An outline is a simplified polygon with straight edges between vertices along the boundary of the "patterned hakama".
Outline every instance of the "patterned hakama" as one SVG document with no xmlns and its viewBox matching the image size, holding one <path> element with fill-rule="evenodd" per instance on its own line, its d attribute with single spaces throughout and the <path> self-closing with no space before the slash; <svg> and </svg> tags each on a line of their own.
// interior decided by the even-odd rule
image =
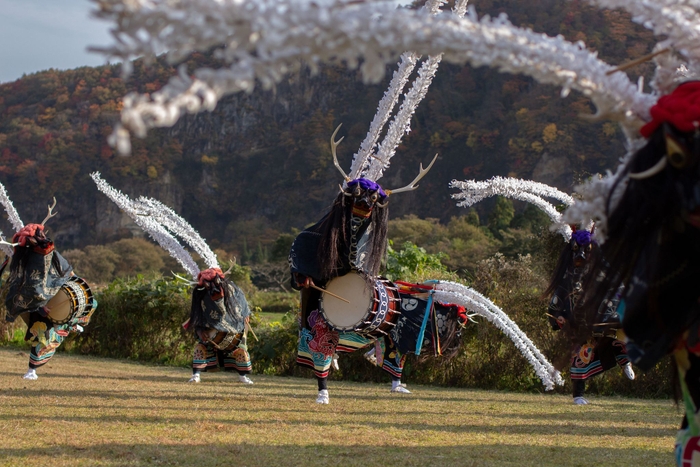
<svg viewBox="0 0 700 467">
<path fill-rule="evenodd" d="M 219 350 L 210 342 L 206 343 L 198 336 L 193 352 L 193 363 L 192 367 L 194 371 L 219 371 L 221 368 L 224 371 L 235 371 L 241 374 L 246 374 L 252 371 L 251 359 L 247 350 L 246 337 L 242 334 L 240 343 L 237 345 L 225 350 Z"/>
<path fill-rule="evenodd" d="M 624 342 L 608 337 L 603 337 L 596 343 L 587 342 L 586 344 L 580 346 L 574 353 L 570 371 L 571 380 L 586 380 L 613 367 L 617 364 L 622 368 L 629 363 Z"/>
<path fill-rule="evenodd" d="M 47 324 L 42 321 L 35 321 L 28 330 L 26 339 L 32 346 L 30 352 L 29 368 L 35 369 L 47 363 L 54 355 L 57 349 L 68 335 L 70 330 L 70 326 L 66 324 L 58 326 L 49 325 L 47 331 Z"/>
</svg>

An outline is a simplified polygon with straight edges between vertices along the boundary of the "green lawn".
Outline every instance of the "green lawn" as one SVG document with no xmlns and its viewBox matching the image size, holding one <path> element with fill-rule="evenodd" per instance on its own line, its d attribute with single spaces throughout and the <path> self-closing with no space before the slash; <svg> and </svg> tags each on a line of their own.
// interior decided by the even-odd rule
<svg viewBox="0 0 700 467">
<path fill-rule="evenodd" d="M 139 465 L 246 466 L 571 466 L 672 466 L 673 437 L 681 415 L 670 401 L 592 397 L 592 406 L 573 406 L 569 397 L 547 394 L 526 394 L 413 386 L 411 395 L 390 394 L 388 385 L 330 382 L 331 405 L 315 405 L 315 380 L 254 375 L 255 386 L 243 387 L 230 374 L 204 374 L 200 385 L 188 384 L 189 370 L 59 354 L 39 374 L 39 381 L 22 381 L 28 358 L 28 352 L 5 348 L 0 349 L 0 429 L 4 436 L 0 452 L 0 466 L 134 466 Z"/>
</svg>

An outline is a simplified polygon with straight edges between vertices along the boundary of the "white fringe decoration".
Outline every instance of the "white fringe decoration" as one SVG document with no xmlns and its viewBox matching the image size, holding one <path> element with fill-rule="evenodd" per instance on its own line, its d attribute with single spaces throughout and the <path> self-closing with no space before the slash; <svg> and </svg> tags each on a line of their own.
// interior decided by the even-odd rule
<svg viewBox="0 0 700 467">
<path fill-rule="evenodd" d="M 183 240 L 201 256 L 208 268 L 220 268 L 217 257 L 198 232 L 184 219 L 167 206 L 155 199 L 141 196 L 138 200 L 146 209 L 149 215 L 173 234 L 179 237 Z"/>
<path fill-rule="evenodd" d="M 553 222 L 552 230 L 558 232 L 568 241 L 571 237 L 572 231 L 569 225 L 562 220 L 562 214 L 558 212 L 554 206 L 543 198 L 553 198 L 569 206 L 574 205 L 575 201 L 571 196 L 553 187 L 542 183 L 520 179 L 506 178 L 497 176 L 485 181 L 477 181 L 473 180 L 461 181 L 454 180 L 449 184 L 450 188 L 460 189 L 461 193 L 453 193 L 451 198 L 461 200 L 456 205 L 460 207 L 469 207 L 486 198 L 498 195 L 531 203 L 546 213 Z M 591 220 L 581 224 L 588 226 Z"/>
<path fill-rule="evenodd" d="M 417 107 L 426 94 L 442 59 L 442 54 L 428 57 L 419 70 L 417 77 L 408 93 L 406 94 L 399 110 L 390 124 L 383 142 L 377 147 L 376 156 L 371 158 L 367 158 L 364 165 L 369 166 L 364 174 L 365 178 L 376 181 L 382 177 L 384 170 L 388 168 L 390 159 L 394 156 L 402 137 L 410 132 L 410 121 Z M 466 15 L 468 0 L 457 0 L 453 12 L 459 19 Z"/>
<path fill-rule="evenodd" d="M 198 267 L 191 256 L 177 240 L 161 225 L 152 217 L 148 213 L 147 206 L 143 205 L 130 199 L 129 197 L 113 187 L 103 180 L 99 172 L 95 172 L 90 174 L 98 189 L 108 197 L 122 210 L 133 219 L 136 224 L 140 227 L 175 259 L 192 277 L 196 279 L 200 271 Z"/>
<path fill-rule="evenodd" d="M 406 95 L 398 113 L 392 121 L 383 142 L 378 147 L 376 157 L 371 159 L 365 178 L 376 181 L 381 178 L 385 169 L 389 167 L 389 161 L 394 155 L 402 137 L 410 132 L 410 121 L 418 105 L 425 96 L 442 59 L 442 55 L 428 57 L 419 70 L 418 75 L 410 90 Z"/>
<path fill-rule="evenodd" d="M 22 229 L 24 225 L 18 213 L 14 207 L 3 184 L 0 183 L 0 204 L 2 204 L 8 216 L 9 220 L 16 232 Z"/>
<path fill-rule="evenodd" d="M 385 74 L 385 64 L 395 60 L 397 50 L 409 50 L 428 55 L 444 54 L 443 59 L 453 63 L 470 63 L 475 66 L 489 65 L 504 72 L 526 74 L 543 83 L 561 86 L 563 96 L 573 88 L 590 97 L 597 108 L 597 115 L 619 118 L 625 126 L 635 128 L 648 118 L 648 110 L 656 98 L 639 91 L 624 73 L 605 74 L 613 68 L 600 60 L 580 42 L 573 44 L 560 37 L 550 37 L 512 26 L 505 17 L 478 19 L 472 7 L 465 18 L 442 14 L 432 17 L 426 12 L 394 8 L 390 2 L 318 2 L 311 0 L 260 0 L 253 2 L 206 0 L 96 0 L 95 16 L 112 21 L 115 45 L 97 50 L 109 57 L 122 60 L 125 73 L 130 71 L 130 59 L 141 56 L 149 60 L 166 50 L 171 63 L 178 62 L 194 51 L 212 51 L 228 68 L 195 70 L 193 77 L 187 76 L 185 67 L 160 90 L 148 95 L 131 94 L 125 97 L 121 120 L 109 140 L 122 154 L 130 151 L 130 133 L 143 138 L 149 128 L 171 126 L 184 114 L 212 110 L 223 96 L 236 92 L 252 90 L 257 79 L 267 89 L 304 60 L 314 69 L 321 62 L 347 63 L 352 69 L 362 60 L 361 70 L 366 82 L 377 82 Z"/>
<path fill-rule="evenodd" d="M 358 152 L 354 155 L 349 176 L 351 180 L 359 178 L 366 170 L 370 164 L 371 154 L 374 150 L 382 130 L 389 118 L 409 78 L 415 67 L 419 57 L 415 52 L 405 52 L 401 57 L 398 70 L 394 72 L 388 88 L 381 99 L 367 135 L 361 144 Z M 440 6 L 447 0 L 429 0 L 423 8 L 432 14 L 437 14 L 440 10 Z M 464 4 L 464 11 L 466 11 L 466 4 L 468 0 L 458 0 Z"/>
<path fill-rule="evenodd" d="M 367 135 L 361 144 L 358 152 L 354 155 L 349 176 L 351 180 L 359 178 L 369 165 L 371 157 L 370 155 L 374 151 L 382 129 L 388 120 L 417 62 L 418 58 L 417 54 L 410 52 L 405 52 L 401 57 L 398 70 L 394 72 L 392 79 L 379 104 L 375 115 L 372 121 Z"/>
<path fill-rule="evenodd" d="M 632 14 L 632 20 L 648 29 L 652 30 L 656 36 L 665 36 L 668 38 L 661 44 L 672 45 L 688 62 L 688 66 L 697 73 L 699 71 L 700 49 L 700 5 L 697 0 L 587 0 L 598 7 L 613 9 L 622 8 Z"/>
<path fill-rule="evenodd" d="M 444 303 L 452 303 L 464 306 L 470 311 L 482 316 L 492 323 L 506 334 L 532 366 L 536 374 L 541 380 L 547 391 L 552 390 L 555 384 L 563 386 L 564 382 L 559 371 L 555 369 L 552 365 L 527 336 L 503 311 L 487 298 L 470 288 L 458 283 L 446 281 L 439 281 L 435 286 L 434 299 Z"/>
<path fill-rule="evenodd" d="M 700 80 L 700 2 L 692 0 L 587 0 L 600 8 L 621 8 L 631 13 L 633 21 L 653 31 L 655 35 L 666 36 L 666 39 L 656 45 L 654 51 L 671 48 L 685 59 L 685 63 L 670 52 L 658 56 L 654 59 L 657 66 L 654 78 L 650 84 L 655 91 L 654 98 L 672 91 L 679 83 L 693 79 Z M 630 133 L 628 127 L 628 152 L 614 173 L 608 171 L 605 176 L 594 177 L 574 190 L 582 197 L 576 204 L 567 209 L 563 215 L 563 221 L 571 223 L 580 223 L 586 219 L 592 219 L 596 224 L 596 239 L 599 244 L 603 244 L 607 237 L 607 213 L 615 210 L 617 204 L 627 185 L 628 180 L 626 176 L 615 185 L 629 159 L 646 141 L 636 133 Z M 615 192 L 611 193 L 614 185 Z"/>
</svg>

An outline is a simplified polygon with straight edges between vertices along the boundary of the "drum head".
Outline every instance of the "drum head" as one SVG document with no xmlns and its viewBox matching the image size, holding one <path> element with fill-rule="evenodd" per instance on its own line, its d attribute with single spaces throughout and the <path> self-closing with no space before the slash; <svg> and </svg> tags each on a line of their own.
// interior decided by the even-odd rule
<svg viewBox="0 0 700 467">
<path fill-rule="evenodd" d="M 337 328 L 348 329 L 352 328 L 360 324 L 369 311 L 371 303 L 374 297 L 374 289 L 368 287 L 364 277 L 356 273 L 351 273 L 332 279 L 324 289 L 351 302 L 347 303 L 327 293 L 322 293 L 322 299 L 323 313 L 327 321 L 333 326 Z"/>
<path fill-rule="evenodd" d="M 62 323 L 67 321 L 74 309 L 74 304 L 73 299 L 69 293 L 62 287 L 48 302 L 46 306 L 49 310 L 48 316 L 54 323 Z"/>
</svg>

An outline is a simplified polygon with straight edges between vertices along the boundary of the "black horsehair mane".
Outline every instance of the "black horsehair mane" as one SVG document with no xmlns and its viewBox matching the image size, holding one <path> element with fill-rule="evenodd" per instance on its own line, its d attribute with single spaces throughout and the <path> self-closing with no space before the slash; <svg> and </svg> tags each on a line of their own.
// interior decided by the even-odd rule
<svg viewBox="0 0 700 467">
<path fill-rule="evenodd" d="M 317 252 L 319 262 L 322 266 L 321 275 L 325 280 L 337 276 L 338 269 L 342 268 L 342 254 L 349 249 L 350 225 L 352 213 L 352 203 L 342 191 L 336 198 L 327 217 L 320 227 L 321 240 Z M 363 271 L 370 276 L 377 276 L 379 272 L 386 253 L 388 222 L 388 207 L 381 207 L 376 203 L 371 213 L 370 221 L 372 226 L 366 259 Z"/>
<path fill-rule="evenodd" d="M 669 250 L 661 251 L 659 244 L 661 236 L 674 232 L 685 235 L 696 229 L 686 224 L 679 226 L 679 218 L 684 201 L 684 192 L 679 182 L 684 176 L 686 182 L 697 176 L 697 169 L 687 174 L 669 168 L 654 176 L 640 180 L 630 178 L 618 205 L 612 210 L 612 198 L 626 174 L 644 171 L 658 162 L 660 156 L 665 157 L 666 149 L 663 125 L 651 135 L 647 144 L 635 153 L 631 161 L 615 181 L 607 200 L 606 211 L 608 218 L 608 239 L 593 256 L 592 270 L 604 272 L 589 275 L 584 284 L 584 298 L 581 309 L 576 312 L 587 322 L 593 322 L 597 313 L 597 305 L 612 297 L 621 285 L 629 285 L 636 272 L 638 263 L 643 257 L 646 262 L 646 274 L 653 274 L 645 278 L 651 290 L 647 300 L 649 317 L 671 335 L 673 341 L 679 338 L 684 330 L 682 323 L 671 324 L 667 318 L 681 311 L 676 308 L 682 304 L 669 301 L 660 304 L 659 293 L 668 279 L 668 272 L 657 266 L 671 259 L 667 257 Z M 692 134 L 675 132 L 675 137 L 689 148 L 696 158 L 700 152 Z M 687 261 L 692 252 L 679 251 L 679 242 L 671 242 L 671 252 L 676 253 L 681 264 Z M 686 284 L 695 289 L 698 284 Z"/>
</svg>

